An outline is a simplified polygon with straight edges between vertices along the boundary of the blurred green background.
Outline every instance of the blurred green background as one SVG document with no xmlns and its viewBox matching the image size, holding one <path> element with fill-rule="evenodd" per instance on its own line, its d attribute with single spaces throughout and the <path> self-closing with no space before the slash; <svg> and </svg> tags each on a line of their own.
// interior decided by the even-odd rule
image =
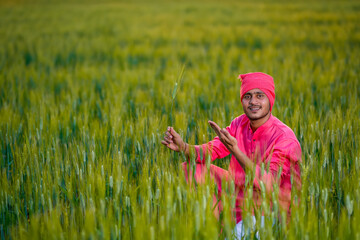
<svg viewBox="0 0 360 240">
<path fill-rule="evenodd" d="M 239 97 L 240 82 L 236 77 L 241 73 L 260 71 L 265 72 L 275 77 L 276 97 L 273 114 L 293 129 L 301 144 L 303 153 L 301 205 L 294 209 L 289 223 L 273 226 L 270 219 L 259 234 L 266 239 L 359 238 L 360 206 L 359 98 L 360 44 L 360 1 L 167 1 L 0 1 L 0 171 L 0 230 L 2 239 L 67 238 L 124 239 L 160 238 L 193 239 L 230 237 L 234 224 L 226 214 L 222 225 L 213 217 L 211 209 L 213 183 L 209 182 L 193 191 L 186 184 L 180 167 L 181 156 L 169 152 L 159 143 L 167 126 L 172 124 L 190 144 L 202 144 L 216 136 L 206 123 L 210 119 L 225 127 L 234 118 L 243 113 Z M 185 68 L 184 78 L 178 85 L 176 98 L 172 98 L 173 90 L 183 64 Z M 226 169 L 229 157 L 214 163 Z M 265 215 L 270 218 L 277 214 L 270 210 Z"/>
</svg>

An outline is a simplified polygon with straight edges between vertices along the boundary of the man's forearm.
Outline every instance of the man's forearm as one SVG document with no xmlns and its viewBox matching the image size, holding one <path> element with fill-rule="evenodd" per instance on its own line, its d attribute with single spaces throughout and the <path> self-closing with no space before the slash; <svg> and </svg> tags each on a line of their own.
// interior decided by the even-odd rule
<svg viewBox="0 0 360 240">
<path fill-rule="evenodd" d="M 189 159 L 189 151 L 190 145 L 187 143 L 186 142 L 183 150 L 183 152 L 187 159 L 188 157 Z"/>
<path fill-rule="evenodd" d="M 184 147 L 182 151 L 187 159 L 190 159 L 191 155 L 190 157 L 191 153 L 196 152 L 194 151 L 193 151 L 195 146 L 193 145 L 191 145 L 187 143 L 186 144 L 185 142 Z"/>
<path fill-rule="evenodd" d="M 236 159 L 239 163 L 245 172 L 246 172 L 247 169 L 253 169 L 253 162 L 237 147 L 235 147 L 231 152 Z"/>
<path fill-rule="evenodd" d="M 195 145 L 191 145 L 187 143 L 186 142 L 182 151 L 186 158 L 189 159 L 193 159 L 194 157 L 197 158 L 197 154 L 195 149 Z M 205 154 L 209 154 L 207 151 Z"/>
</svg>

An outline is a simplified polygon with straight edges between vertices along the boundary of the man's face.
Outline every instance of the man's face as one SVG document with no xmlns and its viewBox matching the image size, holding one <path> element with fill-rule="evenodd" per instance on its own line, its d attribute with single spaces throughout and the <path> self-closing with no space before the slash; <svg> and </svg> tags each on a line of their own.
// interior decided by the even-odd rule
<svg viewBox="0 0 360 240">
<path fill-rule="evenodd" d="M 253 121 L 256 120 L 266 117 L 270 114 L 270 102 L 268 98 L 264 92 L 259 89 L 256 88 L 249 91 L 245 94 L 242 100 L 242 103 L 244 112 L 249 119 Z"/>
</svg>

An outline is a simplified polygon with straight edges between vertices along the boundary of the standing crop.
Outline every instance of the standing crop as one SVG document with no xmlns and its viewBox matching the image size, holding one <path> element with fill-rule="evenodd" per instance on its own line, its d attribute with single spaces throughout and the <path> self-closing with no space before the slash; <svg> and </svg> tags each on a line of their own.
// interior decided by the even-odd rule
<svg viewBox="0 0 360 240">
<path fill-rule="evenodd" d="M 159 4 L 144 1 L 91 3 L 63 1 L 50 4 L 37 0 L 30 2 L 3 0 L 0 4 L 0 239 L 206 239 L 231 238 L 234 225 L 230 210 L 234 204 L 232 183 L 224 184 L 221 199 L 225 211 L 219 222 L 213 215 L 213 197 L 216 187 L 209 179 L 195 188 L 186 182 L 176 154 L 171 154 L 159 142 L 160 136 L 169 124 L 185 132 L 184 139 L 194 144 L 201 144 L 213 138 L 214 134 L 208 126 L 207 120 L 211 119 L 225 126 L 243 112 L 239 98 L 239 83 L 236 79 L 239 73 L 262 71 L 274 76 L 276 88 L 276 100 L 272 114 L 293 129 L 302 147 L 302 187 L 298 196 L 300 204 L 292 206 L 291 217 L 285 222 L 286 215 L 272 210 L 280 204 L 264 201 L 256 215 L 265 214 L 265 226 L 259 230 L 261 239 L 359 239 L 360 211 L 360 78 L 360 3 L 356 1 L 313 1 L 309 2 L 259 1 L 249 2 L 225 0 L 221 1 L 163 1 Z M 244 210 L 244 221 L 251 220 L 251 213 L 247 212 L 252 203 L 252 188 L 247 186 Z M 185 64 L 181 67 L 172 90 L 168 94 L 169 78 L 186 59 L 186 78 L 192 80 L 184 82 Z M 227 160 L 221 159 L 212 163 L 227 168 Z M 246 176 L 247 183 L 251 182 L 251 176 Z M 249 231 L 249 239 L 256 233 Z"/>
<path fill-rule="evenodd" d="M 185 64 L 183 64 L 180 70 L 177 78 L 175 82 L 171 97 L 171 104 L 169 118 L 170 118 L 169 122 L 170 126 L 173 126 L 173 115 L 174 117 L 173 111 L 173 107 L 176 96 L 178 89 L 178 85 L 182 86 L 181 85 L 183 78 L 185 70 Z"/>
</svg>

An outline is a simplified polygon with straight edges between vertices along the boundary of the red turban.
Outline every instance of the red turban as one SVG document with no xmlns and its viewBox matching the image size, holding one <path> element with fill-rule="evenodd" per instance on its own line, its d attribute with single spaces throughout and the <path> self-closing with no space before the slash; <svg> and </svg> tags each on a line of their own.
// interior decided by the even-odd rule
<svg viewBox="0 0 360 240">
<path fill-rule="evenodd" d="M 251 90 L 257 88 L 264 92 L 268 98 L 270 102 L 270 110 L 271 112 L 275 99 L 275 87 L 273 78 L 269 75 L 261 72 L 256 72 L 252 73 L 240 74 L 239 77 L 240 78 L 242 83 L 240 91 L 241 101 L 246 93 Z"/>
</svg>

